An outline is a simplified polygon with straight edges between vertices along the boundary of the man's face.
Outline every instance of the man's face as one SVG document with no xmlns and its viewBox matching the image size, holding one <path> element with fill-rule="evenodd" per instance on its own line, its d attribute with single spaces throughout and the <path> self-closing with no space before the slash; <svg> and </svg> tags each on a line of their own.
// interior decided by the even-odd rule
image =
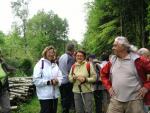
<svg viewBox="0 0 150 113">
<path fill-rule="evenodd" d="M 73 51 L 70 51 L 70 54 L 73 56 L 75 52 L 75 50 L 71 50 Z"/>
<path fill-rule="evenodd" d="M 113 45 L 112 49 L 115 55 L 117 55 L 117 56 L 125 50 L 124 46 L 116 41 L 113 43 Z"/>
</svg>

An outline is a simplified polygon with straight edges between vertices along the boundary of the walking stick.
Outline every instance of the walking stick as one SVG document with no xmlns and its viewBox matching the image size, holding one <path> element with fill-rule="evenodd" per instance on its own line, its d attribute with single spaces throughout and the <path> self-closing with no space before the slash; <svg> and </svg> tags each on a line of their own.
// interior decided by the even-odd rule
<svg viewBox="0 0 150 113">
<path fill-rule="evenodd" d="M 86 113 L 86 108 L 85 110 L 86 106 L 85 101 L 81 87 L 81 84 L 79 84 L 78 87 L 80 91 L 81 97 L 83 102 L 83 106 L 85 113 Z"/>
</svg>

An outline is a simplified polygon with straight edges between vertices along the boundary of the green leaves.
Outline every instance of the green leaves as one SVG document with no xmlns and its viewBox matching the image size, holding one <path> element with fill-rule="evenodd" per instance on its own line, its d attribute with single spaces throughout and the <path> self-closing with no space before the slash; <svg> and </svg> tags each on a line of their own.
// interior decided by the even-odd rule
<svg viewBox="0 0 150 113">
<path fill-rule="evenodd" d="M 67 35 L 68 29 L 68 25 L 66 20 L 65 19 L 63 20 L 56 14 L 55 14 L 51 11 L 48 13 L 43 12 L 45 11 L 39 11 L 35 16 L 28 21 L 27 26 L 27 31 L 26 33 L 28 38 L 28 42 L 30 47 L 30 50 L 34 58 L 40 57 L 42 51 L 46 46 L 53 45 L 55 46 L 58 52 L 64 51 L 64 45 L 66 42 L 68 38 Z"/>
<path fill-rule="evenodd" d="M 83 43 L 84 48 L 89 52 L 92 53 L 99 55 L 104 51 L 109 50 L 111 50 L 111 46 L 114 39 L 117 35 L 122 35 L 127 37 L 131 43 L 139 47 L 143 46 L 148 47 L 149 44 L 147 43 L 148 41 L 150 26 L 150 2 L 144 0 L 99 0 L 94 0 L 94 1 L 88 10 L 88 17 L 87 21 L 88 25 L 87 28 L 87 32 L 85 33 L 85 37 Z"/>
</svg>

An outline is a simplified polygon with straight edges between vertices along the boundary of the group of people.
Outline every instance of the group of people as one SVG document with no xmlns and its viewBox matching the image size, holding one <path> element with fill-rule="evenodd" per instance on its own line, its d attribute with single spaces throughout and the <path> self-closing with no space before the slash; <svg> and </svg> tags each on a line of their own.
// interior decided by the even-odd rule
<svg viewBox="0 0 150 113">
<path fill-rule="evenodd" d="M 149 94 L 150 86 L 150 75 L 150 57 L 149 59 L 150 54 L 148 48 L 145 55 L 145 50 L 140 50 L 136 52 L 131 50 L 127 37 L 119 36 L 115 38 L 112 49 L 114 53 L 107 59 L 110 61 L 99 62 L 94 55 L 86 56 L 86 51 L 79 50 L 75 52 L 75 48 L 73 44 L 68 45 L 65 53 L 59 58 L 58 63 L 56 61 L 56 51 L 53 46 L 49 46 L 44 49 L 42 54 L 42 58 L 38 61 L 34 68 L 33 77 L 33 83 L 35 84 L 36 88 L 37 95 L 39 100 L 41 109 L 39 113 L 57 113 L 57 108 L 59 94 L 61 97 L 62 113 L 68 113 L 72 110 L 75 110 L 76 113 L 93 113 L 95 105 L 96 113 L 102 113 L 106 112 L 103 108 L 107 109 L 107 112 L 107 113 L 146 113 L 147 107 L 150 103 L 150 92 Z M 106 103 L 110 102 L 109 103 L 108 108 Z M 95 104 L 94 103 L 93 99 L 95 99 Z M 103 98 L 107 96 L 107 99 Z"/>
</svg>

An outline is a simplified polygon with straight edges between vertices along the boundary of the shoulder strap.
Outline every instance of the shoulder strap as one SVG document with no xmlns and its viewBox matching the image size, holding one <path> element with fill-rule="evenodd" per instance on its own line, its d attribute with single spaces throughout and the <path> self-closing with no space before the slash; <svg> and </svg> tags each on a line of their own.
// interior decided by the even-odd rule
<svg viewBox="0 0 150 113">
<path fill-rule="evenodd" d="M 90 78 L 90 63 L 88 63 L 90 62 L 86 63 L 86 68 L 88 72 Z M 72 67 L 72 76 L 74 74 L 75 64 L 73 64 Z"/>
<path fill-rule="evenodd" d="M 43 75 L 44 64 L 44 60 L 40 60 L 42 61 L 41 66 L 41 70 L 42 68 L 41 73 L 41 79 Z"/>
<path fill-rule="evenodd" d="M 72 67 L 72 76 L 74 74 L 75 64 L 73 64 Z"/>
<path fill-rule="evenodd" d="M 42 60 L 41 70 L 42 69 L 43 71 L 44 67 L 44 60 Z"/>
<path fill-rule="evenodd" d="M 101 68 L 101 67 L 98 63 L 94 64 L 96 65 L 96 69 L 100 70 Z"/>
<path fill-rule="evenodd" d="M 90 78 L 90 63 L 88 62 L 87 61 L 86 66 L 89 76 Z"/>
</svg>

